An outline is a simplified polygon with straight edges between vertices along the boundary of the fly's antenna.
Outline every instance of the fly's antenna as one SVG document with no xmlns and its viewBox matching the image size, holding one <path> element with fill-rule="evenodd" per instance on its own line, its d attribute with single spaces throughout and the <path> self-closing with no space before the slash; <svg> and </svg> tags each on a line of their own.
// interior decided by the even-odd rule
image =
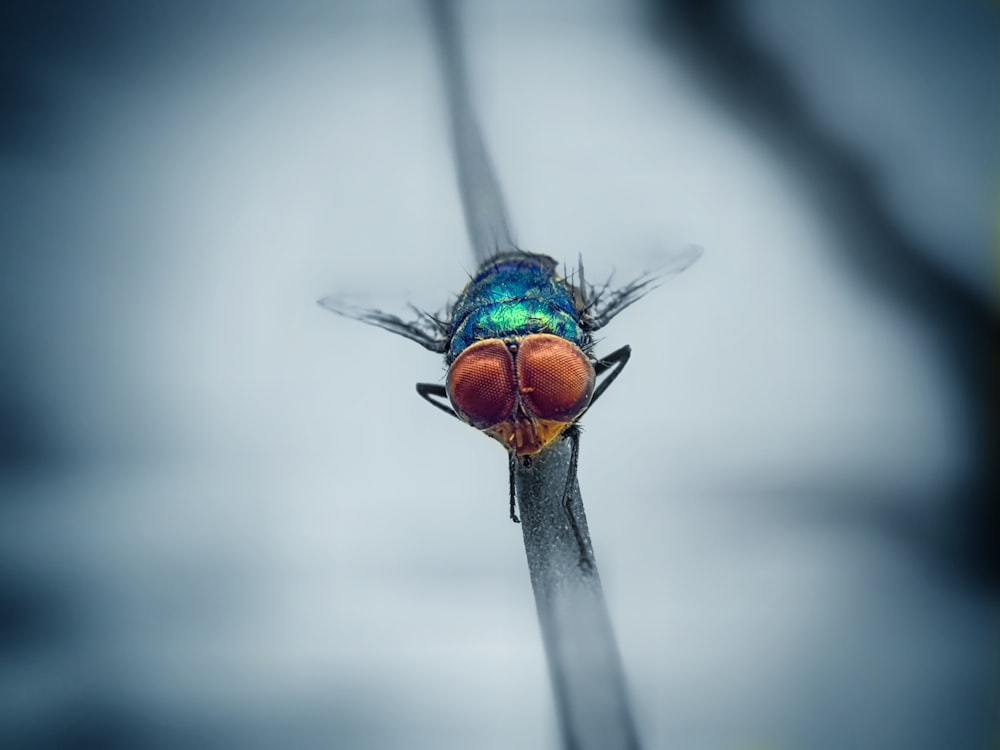
<svg viewBox="0 0 1000 750">
<path fill-rule="evenodd" d="M 463 52 L 458 33 L 453 3 L 448 0 L 428 0 L 443 77 L 451 134 L 452 151 L 467 231 L 476 262 L 481 265 L 492 257 L 517 250 L 507 212 L 502 190 L 482 135 L 470 95 Z"/>
</svg>

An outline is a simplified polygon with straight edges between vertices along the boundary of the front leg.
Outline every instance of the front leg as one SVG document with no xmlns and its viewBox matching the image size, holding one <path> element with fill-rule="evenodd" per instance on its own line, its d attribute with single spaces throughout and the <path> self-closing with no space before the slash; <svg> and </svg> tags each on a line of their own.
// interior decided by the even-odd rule
<svg viewBox="0 0 1000 750">
<path fill-rule="evenodd" d="M 612 370 L 597 387 L 591 399 L 590 405 L 591 407 L 618 376 L 629 360 L 631 353 L 630 345 L 626 345 L 594 363 L 595 375 L 600 376 L 608 370 Z"/>
<path fill-rule="evenodd" d="M 447 392 L 445 387 L 439 384 L 423 383 L 417 383 L 416 386 L 417 393 L 425 400 L 432 405 L 453 417 L 461 420 L 457 413 L 449 406 L 436 399 L 448 400 Z"/>
</svg>

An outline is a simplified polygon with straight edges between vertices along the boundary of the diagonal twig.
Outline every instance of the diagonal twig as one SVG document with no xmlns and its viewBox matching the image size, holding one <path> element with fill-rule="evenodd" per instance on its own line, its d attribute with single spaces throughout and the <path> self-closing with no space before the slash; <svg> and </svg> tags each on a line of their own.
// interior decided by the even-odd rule
<svg viewBox="0 0 1000 750">
<path fill-rule="evenodd" d="M 627 697 L 625 681 L 594 557 L 569 440 L 558 440 L 527 464 L 515 462 L 524 544 L 565 748 L 575 750 L 634 750 L 640 746 Z M 431 0 L 430 4 L 442 66 L 452 132 L 453 152 L 468 233 L 476 261 L 482 264 L 498 252 L 516 250 L 502 193 L 480 132 L 470 98 L 452 4 L 446 0 Z"/>
<path fill-rule="evenodd" d="M 480 264 L 499 253 L 517 250 L 499 182 L 480 130 L 470 95 L 460 38 L 457 32 L 455 15 L 448 0 L 429 0 L 433 25 L 435 31 L 447 103 L 454 161 L 468 234 L 476 262 Z"/>
</svg>

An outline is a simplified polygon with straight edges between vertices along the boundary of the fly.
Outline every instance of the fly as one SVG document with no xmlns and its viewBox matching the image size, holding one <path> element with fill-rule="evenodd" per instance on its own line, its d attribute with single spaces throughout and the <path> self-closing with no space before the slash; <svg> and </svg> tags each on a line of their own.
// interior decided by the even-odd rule
<svg viewBox="0 0 1000 750">
<path fill-rule="evenodd" d="M 354 307 L 334 297 L 323 298 L 319 304 L 334 312 L 396 333 L 443 357 L 447 371 L 444 384 L 416 383 L 417 393 L 432 405 L 500 442 L 509 455 L 509 514 L 516 523 L 515 461 L 527 463 L 561 436 L 572 441 L 567 487 L 575 480 L 579 447 L 579 420 L 616 379 L 632 355 L 628 344 L 600 358 L 594 354 L 594 334 L 666 278 L 687 269 L 701 254 L 696 247 L 675 257 L 658 272 L 646 274 L 621 288 L 612 289 L 610 282 L 595 287 L 585 281 L 582 262 L 573 276 L 559 276 L 557 261 L 549 256 L 522 251 L 500 253 L 486 260 L 442 316 L 414 309 L 418 317 L 409 321 L 380 310 Z"/>
</svg>

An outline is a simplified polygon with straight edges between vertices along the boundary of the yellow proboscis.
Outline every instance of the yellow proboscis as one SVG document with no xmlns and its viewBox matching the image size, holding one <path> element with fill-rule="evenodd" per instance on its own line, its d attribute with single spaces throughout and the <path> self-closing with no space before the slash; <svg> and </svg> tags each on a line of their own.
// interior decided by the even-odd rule
<svg viewBox="0 0 1000 750">
<path fill-rule="evenodd" d="M 484 432 L 499 441 L 511 452 L 520 456 L 537 454 L 560 435 L 572 422 L 538 419 L 522 418 L 520 419 L 510 419 L 488 428 Z"/>
</svg>

